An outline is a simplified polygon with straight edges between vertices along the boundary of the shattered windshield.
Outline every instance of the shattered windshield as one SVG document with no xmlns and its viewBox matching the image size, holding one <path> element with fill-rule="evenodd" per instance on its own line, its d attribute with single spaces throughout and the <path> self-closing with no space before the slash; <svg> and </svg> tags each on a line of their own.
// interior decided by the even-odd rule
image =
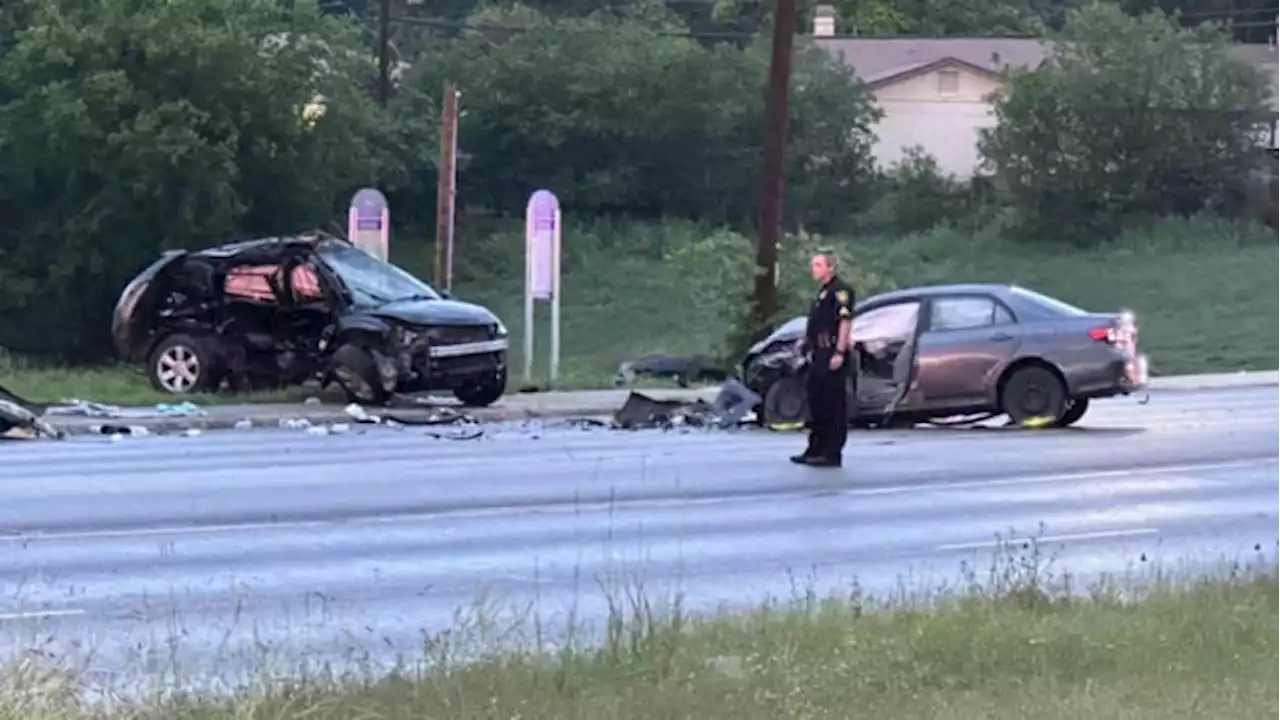
<svg viewBox="0 0 1280 720">
<path fill-rule="evenodd" d="M 378 305 L 400 300 L 421 299 L 435 300 L 440 297 L 430 286 L 402 269 L 384 262 L 353 246 L 335 242 L 321 247 L 318 252 L 327 265 L 342 281 L 353 296 L 353 301 L 360 305 Z"/>
</svg>

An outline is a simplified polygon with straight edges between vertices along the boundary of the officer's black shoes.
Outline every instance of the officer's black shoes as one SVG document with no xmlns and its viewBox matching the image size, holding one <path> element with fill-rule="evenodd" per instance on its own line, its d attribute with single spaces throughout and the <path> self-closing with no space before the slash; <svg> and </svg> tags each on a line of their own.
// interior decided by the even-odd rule
<svg viewBox="0 0 1280 720">
<path fill-rule="evenodd" d="M 790 456 L 790 461 L 795 464 L 813 466 L 811 467 L 839 468 L 843 465 L 839 456 L 833 458 L 803 454 Z"/>
</svg>

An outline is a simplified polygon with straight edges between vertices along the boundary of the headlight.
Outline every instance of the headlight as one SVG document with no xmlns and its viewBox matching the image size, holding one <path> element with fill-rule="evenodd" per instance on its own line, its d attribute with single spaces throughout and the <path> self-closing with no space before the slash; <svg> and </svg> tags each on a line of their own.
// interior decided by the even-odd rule
<svg viewBox="0 0 1280 720">
<path fill-rule="evenodd" d="M 504 337 L 508 336 L 508 330 L 504 324 L 499 319 L 495 325 L 495 333 L 497 337 Z"/>
<path fill-rule="evenodd" d="M 396 325 L 394 330 L 395 334 L 395 338 L 398 345 L 405 346 L 412 344 L 419 337 L 418 333 L 403 326 Z"/>
</svg>

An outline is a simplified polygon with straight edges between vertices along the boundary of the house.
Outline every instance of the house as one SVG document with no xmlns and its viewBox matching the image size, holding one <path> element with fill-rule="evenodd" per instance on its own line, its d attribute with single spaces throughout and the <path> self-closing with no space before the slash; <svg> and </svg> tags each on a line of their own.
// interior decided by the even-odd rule
<svg viewBox="0 0 1280 720">
<path fill-rule="evenodd" d="M 1005 38 L 837 37 L 834 10 L 821 5 L 816 12 L 812 31 L 818 45 L 847 64 L 867 86 L 884 115 L 874 128 L 877 138 L 873 153 L 878 164 L 885 168 L 902 159 L 907 149 L 917 145 L 936 158 L 941 171 L 964 179 L 979 171 L 981 158 L 977 146 L 980 131 L 996 122 L 988 96 L 1002 85 L 1004 72 L 1014 69 L 1039 69 L 1052 55 L 1048 43 L 1036 38 Z M 1235 50 L 1242 59 L 1269 73 L 1272 87 L 1272 109 L 1276 109 L 1276 45 L 1236 45 Z M 1276 145 L 1274 123 L 1266 141 L 1272 149 Z"/>
</svg>

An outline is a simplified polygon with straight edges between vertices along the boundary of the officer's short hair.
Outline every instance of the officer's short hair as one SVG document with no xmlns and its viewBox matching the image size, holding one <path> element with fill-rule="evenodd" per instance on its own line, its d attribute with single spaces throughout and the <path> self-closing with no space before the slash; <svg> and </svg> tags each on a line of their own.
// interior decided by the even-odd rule
<svg viewBox="0 0 1280 720">
<path fill-rule="evenodd" d="M 829 266 L 834 270 L 837 266 L 837 260 L 835 252 L 833 248 L 819 248 L 815 254 L 818 257 L 823 257 Z"/>
</svg>

